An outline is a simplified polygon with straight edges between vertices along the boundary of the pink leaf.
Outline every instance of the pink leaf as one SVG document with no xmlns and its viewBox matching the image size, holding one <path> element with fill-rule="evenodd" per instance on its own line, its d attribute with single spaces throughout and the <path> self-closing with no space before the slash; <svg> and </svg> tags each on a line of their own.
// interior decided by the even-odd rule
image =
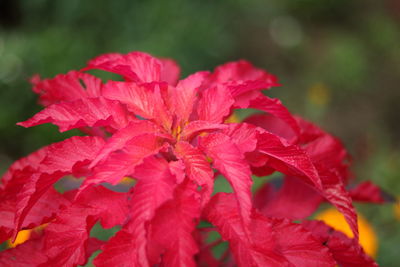
<svg viewBox="0 0 400 267">
<path fill-rule="evenodd" d="M 227 128 L 223 130 L 223 133 L 231 137 L 232 140 L 242 153 L 251 152 L 255 150 L 257 145 L 257 136 L 258 134 L 255 127 L 253 125 L 245 123 L 230 123 Z"/>
<path fill-rule="evenodd" d="M 192 113 L 193 107 L 197 98 L 198 88 L 201 86 L 205 79 L 209 74 L 208 72 L 197 72 L 180 81 L 176 87 L 171 87 L 170 90 L 171 108 L 174 112 L 177 117 L 183 124 L 187 122 L 191 113 Z"/>
<path fill-rule="evenodd" d="M 231 81 L 261 81 L 271 84 L 267 89 L 272 86 L 276 86 L 276 77 L 262 70 L 255 67 L 250 63 L 244 60 L 240 60 L 235 62 L 229 62 L 216 68 L 210 79 L 214 83 L 225 83 Z"/>
<path fill-rule="evenodd" d="M 38 76 L 33 78 L 32 82 L 34 86 L 33 89 L 34 92 L 40 95 L 40 101 L 45 107 L 51 104 L 58 103 L 64 101 L 72 101 L 77 100 L 82 98 L 95 97 L 99 97 L 102 86 L 101 80 L 98 78 L 89 74 L 76 71 L 71 71 L 66 74 L 62 74 L 58 75 L 52 79 L 41 80 Z"/>
<path fill-rule="evenodd" d="M 158 59 L 160 60 L 162 64 L 161 75 L 161 81 L 164 81 L 174 86 L 175 86 L 179 79 L 180 73 L 180 68 L 178 64 L 173 60 L 168 58 L 162 58 Z"/>
<path fill-rule="evenodd" d="M 215 123 L 211 123 L 207 121 L 196 120 L 188 123 L 183 129 L 180 135 L 180 139 L 183 140 L 189 140 L 189 141 L 197 135 L 207 132 L 211 132 L 216 130 L 223 129 L 227 128 L 227 126 L 223 124 Z"/>
<path fill-rule="evenodd" d="M 100 98 L 84 98 L 69 102 L 64 102 L 51 105 L 40 112 L 30 119 L 26 121 L 17 124 L 24 127 L 30 127 L 45 123 L 52 123 L 59 126 L 61 132 L 69 130 L 74 128 L 78 128 L 86 126 L 90 127 L 105 126 L 110 126 L 117 129 L 125 126 L 127 122 L 126 112 L 120 104 L 120 103 L 99 97 Z"/>
<path fill-rule="evenodd" d="M 157 59 L 146 53 L 140 52 L 131 52 L 127 54 L 120 54 L 116 53 L 104 54 L 97 57 L 93 59 L 88 62 L 88 66 L 83 70 L 95 69 L 99 69 L 116 73 L 123 76 L 126 80 L 130 81 L 139 82 L 146 82 L 159 81 L 161 74 L 161 62 Z"/>
<path fill-rule="evenodd" d="M 203 91 L 197 107 L 198 119 L 201 120 L 208 121 L 212 123 L 219 123 L 223 122 L 226 117 L 230 114 L 232 106 L 234 101 L 227 88 L 221 85 L 217 85 L 217 86 L 209 88 Z"/>
<path fill-rule="evenodd" d="M 104 85 L 103 96 L 112 100 L 117 100 L 124 104 L 126 104 L 128 109 L 135 114 L 147 119 L 152 120 L 164 126 L 166 130 L 170 129 L 172 122 L 171 116 L 162 98 L 161 91 L 165 89 L 166 84 L 160 84 L 156 83 L 148 84 L 141 84 L 141 85 L 131 82 L 115 82 L 111 81 Z"/>
</svg>

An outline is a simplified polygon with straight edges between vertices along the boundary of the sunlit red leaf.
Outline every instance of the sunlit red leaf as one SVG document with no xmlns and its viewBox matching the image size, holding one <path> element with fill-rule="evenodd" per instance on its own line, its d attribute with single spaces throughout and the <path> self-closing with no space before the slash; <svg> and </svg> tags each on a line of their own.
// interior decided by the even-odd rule
<svg viewBox="0 0 400 267">
<path fill-rule="evenodd" d="M 93 59 L 88 62 L 88 66 L 83 70 L 95 69 L 99 69 L 116 73 L 123 76 L 126 80 L 130 81 L 139 82 L 146 82 L 159 81 L 161 74 L 161 62 L 157 59 L 153 57 L 146 53 L 140 52 L 132 52 L 127 54 L 112 53 L 108 54 L 104 54 Z"/>
<path fill-rule="evenodd" d="M 105 126 L 110 126 L 117 129 L 125 126 L 127 122 L 126 112 L 120 103 L 99 97 L 100 98 L 84 98 L 73 101 L 53 104 L 38 113 L 33 117 L 26 121 L 17 124 L 24 127 L 30 127 L 41 124 L 50 123 L 57 125 L 61 132 L 76 128 L 88 126 L 88 127 Z"/>
<path fill-rule="evenodd" d="M 170 114 L 161 96 L 161 91 L 165 89 L 166 84 L 155 83 L 149 84 L 139 84 L 131 82 L 117 82 L 111 81 L 104 85 L 103 96 L 108 99 L 120 101 L 122 103 L 127 105 L 128 110 L 143 118 L 153 120 L 168 129 L 171 127 L 172 119 Z"/>
<path fill-rule="evenodd" d="M 171 108 L 179 119 L 183 123 L 187 122 L 192 112 L 194 104 L 197 99 L 197 95 L 199 87 L 200 87 L 209 73 L 207 72 L 197 72 L 180 81 L 179 82 L 176 87 L 170 87 L 170 94 Z"/>
<path fill-rule="evenodd" d="M 180 74 L 180 68 L 178 64 L 173 60 L 168 58 L 162 58 L 158 59 L 160 60 L 162 64 L 161 73 L 161 81 L 164 81 L 170 84 L 175 86 L 179 78 Z"/>
<path fill-rule="evenodd" d="M 40 80 L 39 76 L 33 77 L 31 81 L 34 86 L 32 90 L 40 96 L 40 103 L 45 106 L 64 101 L 72 101 L 84 98 L 97 97 L 101 95 L 102 83 L 100 79 L 89 74 L 76 71 L 71 71 L 66 74 L 60 74 L 51 79 Z"/>
<path fill-rule="evenodd" d="M 210 88 L 202 92 L 202 95 L 199 101 L 198 108 L 197 106 L 198 119 L 206 121 L 213 123 L 219 123 L 223 122 L 225 118 L 229 116 L 234 101 L 230 94 L 230 93 L 226 87 L 218 85 Z"/>
</svg>

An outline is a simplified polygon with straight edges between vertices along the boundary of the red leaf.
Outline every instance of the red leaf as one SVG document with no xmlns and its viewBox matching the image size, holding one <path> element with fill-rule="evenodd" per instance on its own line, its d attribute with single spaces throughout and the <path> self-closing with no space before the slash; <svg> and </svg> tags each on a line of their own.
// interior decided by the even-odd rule
<svg viewBox="0 0 400 267">
<path fill-rule="evenodd" d="M 175 86 L 179 79 L 180 73 L 180 68 L 178 64 L 173 60 L 168 58 L 162 58 L 158 59 L 160 60 L 162 64 L 161 75 L 161 81 L 164 81 L 170 84 Z"/>
<path fill-rule="evenodd" d="M 15 176 L 14 173 L 18 171 L 21 171 L 26 168 L 29 169 L 38 169 L 42 160 L 46 157 L 48 147 L 44 147 L 34 152 L 29 155 L 18 160 L 13 163 L 6 172 L 1 179 L 0 189 L 4 189 L 5 193 L 12 195 L 18 192 L 20 188 L 16 189 L 15 191 L 10 189 L 21 179 L 11 179 Z M 11 181 L 11 185 L 7 184 Z"/>
<path fill-rule="evenodd" d="M 283 120 L 276 117 L 270 114 L 256 114 L 248 117 L 243 121 L 246 123 L 251 124 L 262 128 L 268 131 L 269 132 L 279 136 L 287 140 L 291 144 L 295 142 L 298 137 L 296 137 L 296 134 L 290 126 L 285 122 Z"/>
<path fill-rule="evenodd" d="M 47 192 L 45 192 L 39 200 L 35 203 L 30 211 L 26 217 L 23 224 L 22 223 L 21 228 L 26 229 L 31 229 L 35 227 L 39 226 L 52 220 L 57 212 L 63 207 L 68 205 L 70 202 L 62 195 L 56 191 L 51 187 Z M 16 200 L 8 199 L 10 200 L 1 201 L 0 206 L 0 215 L 1 219 L 0 224 L 0 243 L 10 238 L 14 229 Z"/>
<path fill-rule="evenodd" d="M 129 215 L 132 218 L 127 228 L 133 234 L 133 239 L 130 244 L 136 249 L 132 252 L 132 265 L 139 266 L 149 266 L 147 255 L 147 222 L 152 219 L 155 214 L 156 209 L 160 207 L 164 203 L 173 197 L 173 191 L 176 184 L 176 179 L 169 169 L 168 162 L 163 159 L 158 159 L 154 157 L 150 157 L 145 160 L 143 164 L 137 167 L 134 174 L 138 181 L 133 190 L 133 194 L 131 198 L 131 210 Z"/>
<path fill-rule="evenodd" d="M 256 213 L 252 215 L 251 224 L 248 226 L 243 225 L 238 212 L 238 208 L 233 198 L 232 194 L 218 193 L 213 197 L 205 211 L 205 215 L 210 222 L 218 228 L 223 239 L 229 241 L 231 250 L 235 257 L 236 263 L 240 266 L 328 266 L 332 266 L 334 263 L 327 249 L 322 246 L 311 234 L 299 225 L 291 223 L 285 220 L 270 219 Z M 251 230 L 251 235 L 245 235 L 247 226 Z"/>
<path fill-rule="evenodd" d="M 24 243 L 19 245 L 14 248 L 5 250 L 0 252 L 0 266 L 8 266 L 25 267 L 38 266 L 43 263 L 47 260 L 47 256 L 43 253 L 42 249 L 43 243 L 43 238 L 34 238 L 36 239 L 31 239 Z"/>
<path fill-rule="evenodd" d="M 148 54 L 141 52 L 131 52 L 127 54 L 120 54 L 116 53 L 104 54 L 97 57 L 93 59 L 88 62 L 88 66 L 83 70 L 95 69 L 99 69 L 112 72 L 123 76 L 126 80 L 130 81 L 139 82 L 146 82 L 159 81 L 161 74 L 161 62 L 157 59 Z"/>
<path fill-rule="evenodd" d="M 300 131 L 299 125 L 298 124 L 294 117 L 290 113 L 285 106 L 284 107 L 279 99 L 268 98 L 270 97 L 265 96 L 260 93 L 258 96 L 250 100 L 250 102 L 247 108 L 253 108 L 261 110 L 266 112 L 280 119 L 289 125 L 295 133 L 299 135 Z"/>
<path fill-rule="evenodd" d="M 212 83 L 224 83 L 232 81 L 248 81 L 265 82 L 264 89 L 268 89 L 273 86 L 279 85 L 275 82 L 277 81 L 276 77 L 262 70 L 255 67 L 250 63 L 244 60 L 240 60 L 235 62 L 229 62 L 216 68 L 210 79 Z M 234 96 L 238 95 L 243 92 L 233 94 Z"/>
<path fill-rule="evenodd" d="M 347 182 L 349 175 L 348 166 L 349 156 L 340 141 L 327 133 L 323 133 L 317 138 L 311 141 L 307 145 L 303 146 L 312 159 L 315 165 L 318 166 L 319 171 L 333 170 L 339 174 L 342 181 Z"/>
<path fill-rule="evenodd" d="M 380 204 L 390 201 L 394 201 L 394 198 L 389 195 L 376 185 L 374 184 L 370 181 L 364 181 L 359 184 L 355 187 L 350 189 L 349 193 L 353 201 L 368 202 L 370 202 Z"/>
<path fill-rule="evenodd" d="M 270 223 L 263 223 L 264 231 L 256 231 L 260 235 L 258 240 L 263 242 L 262 248 L 257 246 L 257 244 L 252 240 L 253 235 L 249 234 L 254 231 L 249 224 L 244 224 L 240 214 L 239 208 L 232 194 L 221 193 L 217 193 L 211 200 L 204 211 L 204 214 L 207 220 L 217 227 L 223 239 L 229 242 L 230 249 L 234 256 L 237 264 L 242 267 L 251 266 L 267 266 L 284 266 L 288 263 L 285 258 L 273 251 L 274 242 L 271 234 Z"/>
<path fill-rule="evenodd" d="M 219 123 L 223 122 L 226 117 L 230 115 L 232 104 L 233 106 L 234 101 L 227 88 L 218 84 L 217 86 L 209 88 L 203 91 L 197 107 L 198 119 L 201 120 L 208 121 L 212 123 Z"/>
<path fill-rule="evenodd" d="M 127 194 L 114 192 L 103 187 L 99 186 L 90 188 L 84 191 L 70 207 L 62 212 L 57 218 L 46 227 L 45 232 L 45 236 L 44 253 L 48 256 L 49 260 L 41 266 L 69 266 L 84 265 L 87 261 L 90 255 L 89 244 L 89 236 L 91 228 L 93 227 L 97 220 L 101 220 L 103 227 L 110 228 L 122 223 L 126 220 L 126 216 L 128 211 L 127 200 Z"/>
<path fill-rule="evenodd" d="M 304 178 L 305 175 L 310 180 L 304 180 L 307 182 L 312 181 L 319 192 L 330 202 L 337 207 L 339 211 L 343 213 L 353 232 L 356 238 L 358 238 L 356 214 L 350 197 L 345 188 L 343 183 L 346 179 L 348 174 L 346 161 L 348 157 L 347 153 L 340 142 L 335 138 L 325 133 L 313 125 L 305 121 L 298 119 L 302 127 L 301 131 L 302 135 L 298 137 L 298 141 L 307 142 L 303 147 L 305 151 L 294 145 L 288 145 L 281 142 L 285 139 L 280 139 L 276 136 L 270 133 L 264 132 L 260 134 L 258 147 L 260 152 L 268 154 L 274 158 L 265 162 L 267 166 L 290 175 Z M 291 168 L 301 172 L 296 174 L 293 170 L 285 168 L 286 167 L 280 163 L 284 163 Z M 267 147 L 273 151 L 269 152 L 260 147 Z M 252 156 L 257 160 L 262 162 L 261 157 Z M 277 159 L 281 161 L 274 161 Z"/>
<path fill-rule="evenodd" d="M 178 125 L 182 124 L 183 125 L 188 121 L 189 117 L 192 112 L 194 104 L 197 99 L 197 95 L 198 89 L 203 83 L 205 79 L 209 74 L 208 72 L 197 72 L 180 81 L 176 87 L 170 87 L 170 94 L 171 108 L 179 120 Z"/>
<path fill-rule="evenodd" d="M 200 140 L 200 145 L 205 151 L 208 157 L 210 157 L 213 161 L 213 166 L 224 175 L 231 185 L 235 193 L 237 203 L 240 208 L 240 214 L 244 223 L 247 224 L 249 221 L 252 205 L 251 200 L 251 184 L 252 186 L 251 172 L 249 166 L 244 159 L 243 155 L 231 139 L 226 135 L 219 133 L 211 134 L 205 137 Z"/>
<path fill-rule="evenodd" d="M 39 166 L 38 170 L 34 170 L 25 174 L 30 177 L 23 186 L 17 196 L 16 212 L 15 219 L 15 234 L 18 232 L 30 210 L 45 192 L 58 180 L 65 175 L 74 173 L 78 171 L 78 168 L 83 167 L 83 164 L 94 158 L 97 153 L 104 143 L 103 139 L 96 137 L 73 137 L 61 142 L 50 145 L 47 149 L 47 154 Z M 13 178 L 18 180 L 18 177 Z"/>
<path fill-rule="evenodd" d="M 244 123 L 230 123 L 227 128 L 223 130 L 223 133 L 231 137 L 232 140 L 242 153 L 251 152 L 255 150 L 257 145 L 257 134 L 256 127 L 250 124 Z"/>
<path fill-rule="evenodd" d="M 186 142 L 179 142 L 175 145 L 175 149 L 174 151 L 175 155 L 183 161 L 185 165 L 185 170 L 187 175 L 191 180 L 195 182 L 200 186 L 205 187 L 202 203 L 206 203 L 209 199 L 213 191 L 214 179 L 214 173 L 211 168 L 210 164 L 207 160 L 205 155 L 202 151 Z"/>
<path fill-rule="evenodd" d="M 107 141 L 105 145 L 99 152 L 95 159 L 91 163 L 90 167 L 94 167 L 97 163 L 105 159 L 113 152 L 121 149 L 131 140 L 135 137 L 140 135 L 147 134 L 153 134 L 156 136 L 171 138 L 173 138 L 164 133 L 163 129 L 158 126 L 150 121 L 146 120 L 133 120 L 125 127 L 121 129 L 112 135 Z"/>
<path fill-rule="evenodd" d="M 255 206 L 263 215 L 271 217 L 294 219 L 303 219 L 311 215 L 318 207 L 323 200 L 323 197 L 312 188 L 296 177 L 285 177 L 282 187 L 278 189 L 273 187 L 273 181 L 265 184 L 262 188 L 259 189 L 255 195 Z"/>
<path fill-rule="evenodd" d="M 211 132 L 216 130 L 223 129 L 227 128 L 227 126 L 223 124 L 215 123 L 211 123 L 207 121 L 196 120 L 188 123 L 183 129 L 180 135 L 180 139 L 182 140 L 186 140 L 190 141 L 191 140 L 197 135 L 207 132 Z"/>
<path fill-rule="evenodd" d="M 272 225 L 278 247 L 277 248 L 293 266 L 302 266 L 306 267 L 311 266 L 334 266 L 335 262 L 331 254 L 312 234 L 299 224 L 290 223 L 288 220 L 272 219 Z"/>
<path fill-rule="evenodd" d="M 193 236 L 200 214 L 200 201 L 198 193 L 194 184 L 187 180 L 176 189 L 173 199 L 164 204 L 157 212 L 150 225 L 149 234 L 151 241 L 162 247 L 163 254 L 162 257 L 162 266 L 178 267 L 180 266 L 185 267 L 196 266 L 194 259 L 194 255 L 198 252 L 198 248 Z M 152 258 L 156 259 L 155 255 L 152 255 Z"/>
<path fill-rule="evenodd" d="M 258 137 L 257 151 L 262 154 L 268 156 L 267 161 L 267 165 L 279 171 L 289 175 L 300 176 L 308 183 L 313 184 L 317 189 L 322 190 L 321 180 L 318 173 L 309 156 L 300 147 L 286 143 L 285 140 L 271 133 L 260 130 L 260 133 Z"/>
<path fill-rule="evenodd" d="M 100 98 L 84 98 L 69 102 L 63 102 L 51 105 L 35 115 L 35 116 L 26 121 L 17 124 L 24 127 L 30 127 L 45 123 L 51 123 L 59 126 L 61 132 L 76 128 L 87 126 L 89 127 L 106 126 L 110 126 L 117 129 L 125 126 L 127 122 L 126 112 L 118 102 L 98 97 Z"/>
<path fill-rule="evenodd" d="M 45 106 L 64 101 L 72 101 L 84 98 L 100 96 L 100 93 L 102 86 L 101 80 L 98 78 L 89 74 L 76 71 L 71 71 L 66 74 L 60 74 L 51 79 L 40 80 L 38 76 L 32 78 L 33 88 L 34 92 L 40 95 L 40 103 Z"/>
<path fill-rule="evenodd" d="M 124 104 L 126 104 L 128 109 L 135 114 L 147 119 L 152 120 L 165 127 L 166 131 L 170 129 L 172 122 L 171 115 L 166 106 L 161 95 L 161 91 L 165 89 L 166 84 L 153 83 L 151 84 L 141 84 L 141 85 L 131 82 L 117 82 L 111 81 L 104 85 L 103 94 L 106 98 L 113 100 L 117 100 Z"/>
<path fill-rule="evenodd" d="M 321 171 L 320 174 L 323 185 L 323 194 L 326 199 L 331 203 L 343 214 L 353 233 L 356 240 L 358 240 L 359 235 L 358 231 L 357 218 L 357 214 L 353 205 L 352 204 L 352 200 L 343 183 L 339 176 L 336 172 L 332 171 Z"/>
<path fill-rule="evenodd" d="M 371 267 L 376 267 L 378 266 L 363 250 L 356 239 L 351 239 L 341 232 L 335 230 L 321 221 L 306 221 L 301 224 L 308 230 L 311 231 L 315 238 L 319 239 L 321 243 L 328 247 L 334 258 L 340 266 L 347 267 L 356 267 L 360 266 Z"/>
<path fill-rule="evenodd" d="M 105 182 L 116 185 L 123 177 L 132 175 L 136 166 L 142 163 L 144 158 L 158 153 L 161 149 L 165 147 L 163 138 L 157 136 L 152 134 L 143 134 L 133 138 L 128 142 L 125 145 L 122 150 L 111 153 L 106 159 L 95 167 L 92 175 L 87 178 L 81 188 L 82 189 L 92 184 L 97 184 Z"/>
<path fill-rule="evenodd" d="M 136 248 L 133 244 L 134 238 L 133 234 L 126 230 L 122 229 L 115 234 L 102 248 L 102 252 L 94 259 L 93 264 L 97 267 L 107 267 L 111 266 L 126 267 L 136 266 L 132 264 L 135 262 Z M 141 266 L 146 266 L 145 264 Z"/>
</svg>

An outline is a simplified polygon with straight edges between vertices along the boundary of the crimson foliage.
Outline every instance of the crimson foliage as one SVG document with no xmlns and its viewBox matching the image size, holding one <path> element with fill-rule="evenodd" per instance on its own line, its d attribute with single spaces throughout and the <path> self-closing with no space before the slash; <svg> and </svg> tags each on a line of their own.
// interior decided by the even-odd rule
<svg viewBox="0 0 400 267">
<path fill-rule="evenodd" d="M 262 91 L 278 85 L 275 77 L 245 61 L 231 62 L 218 67 L 212 72 L 202 71 L 179 80 L 179 67 L 171 59 L 158 59 L 145 53 L 134 52 L 127 54 L 104 54 L 90 61 L 84 69 L 42 80 L 37 76 L 32 79 L 33 91 L 38 94 L 44 109 L 28 120 L 18 124 L 27 127 L 50 122 L 63 131 L 78 128 L 88 136 L 76 136 L 43 148 L 14 163 L 2 178 L 0 201 L 0 242 L 14 238 L 19 231 L 47 224 L 42 234 L 38 234 L 25 243 L 0 253 L 0 264 L 4 266 L 70 266 L 85 265 L 93 252 L 102 250 L 93 261 L 96 266 L 333 266 L 376 266 L 373 260 L 366 255 L 358 243 L 357 219 L 351 196 L 363 201 L 382 202 L 381 190 L 371 184 L 357 187 L 350 192 L 345 189 L 349 181 L 348 156 L 340 141 L 308 122 L 291 114 L 280 101 L 264 95 Z M 304 220 L 324 201 L 328 201 L 344 215 L 355 236 L 352 240 L 320 222 Z M 278 187 L 272 182 L 265 183 L 253 196 L 252 191 L 253 180 L 275 172 L 282 173 L 283 186 Z M 90 236 L 90 231 L 97 222 L 104 228 L 120 227 L 119 231 L 105 243 Z M 54 189 L 54 184 L 66 176 L 84 179 L 82 184 L 75 189 L 60 193 Z M 227 119 L 235 109 L 255 108 L 261 112 L 251 116 L 242 123 L 228 123 Z M 86 71 L 98 69 L 121 75 L 125 81 L 102 81 Z M 218 176 L 226 179 L 232 188 L 232 193 L 214 192 L 214 183 Z M 116 187 L 124 177 L 132 177 L 136 183 L 125 192 L 117 192 Z M 216 252 L 224 240 L 230 245 L 217 257 Z M 218 232 L 218 240 L 210 240 Z"/>
</svg>

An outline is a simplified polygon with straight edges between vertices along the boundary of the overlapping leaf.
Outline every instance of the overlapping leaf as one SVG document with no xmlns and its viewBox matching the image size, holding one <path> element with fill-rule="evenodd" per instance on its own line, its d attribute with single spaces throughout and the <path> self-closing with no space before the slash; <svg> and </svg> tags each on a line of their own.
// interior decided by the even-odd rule
<svg viewBox="0 0 400 267">
<path fill-rule="evenodd" d="M 247 226 L 242 223 L 238 212 L 238 208 L 231 194 L 219 193 L 214 197 L 205 211 L 206 218 L 214 225 L 218 228 L 223 238 L 229 241 L 231 250 L 235 258 L 236 262 L 239 266 L 334 266 L 334 261 L 326 248 L 320 243 L 307 231 L 299 225 L 294 224 L 284 220 L 271 219 L 263 216 L 257 213 L 253 213 L 251 217 L 251 224 Z M 246 227 L 250 227 L 251 231 L 251 235 L 246 235 Z"/>
<path fill-rule="evenodd" d="M 45 106 L 64 101 L 72 101 L 89 97 L 97 97 L 101 95 L 102 84 L 100 79 L 89 74 L 77 71 L 71 71 L 66 74 L 61 74 L 51 79 L 40 80 L 39 76 L 35 76 L 31 81 L 34 86 L 32 90 L 40 96 L 40 103 Z"/>
<path fill-rule="evenodd" d="M 127 123 L 127 119 L 126 112 L 122 106 L 117 101 L 113 101 L 101 97 L 97 98 L 84 98 L 73 101 L 54 104 L 51 105 L 37 114 L 33 117 L 26 121 L 18 123 L 19 126 L 29 127 L 45 123 L 52 123 L 58 126 L 61 132 L 76 128 L 85 127 L 110 126 L 117 129 L 124 127 Z"/>
</svg>

